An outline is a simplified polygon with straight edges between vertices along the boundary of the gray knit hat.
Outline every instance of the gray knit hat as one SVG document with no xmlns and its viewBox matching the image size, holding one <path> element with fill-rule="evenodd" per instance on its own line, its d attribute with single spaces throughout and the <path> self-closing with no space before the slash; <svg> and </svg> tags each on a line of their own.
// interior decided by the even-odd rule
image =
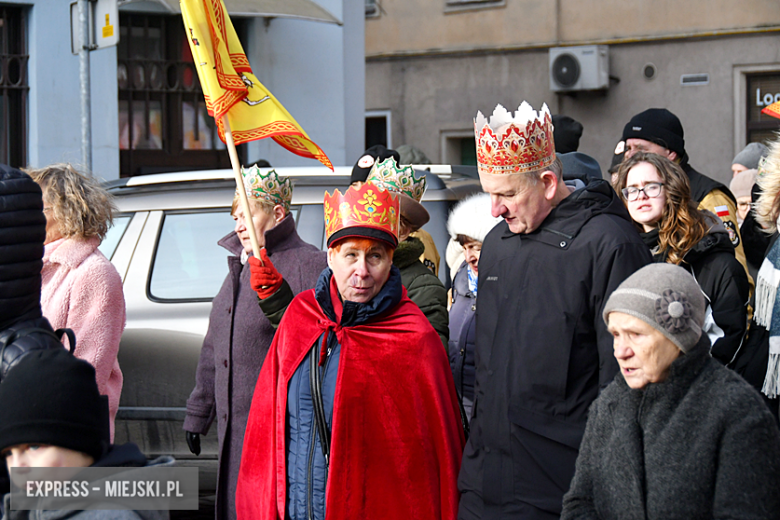
<svg viewBox="0 0 780 520">
<path fill-rule="evenodd" d="M 741 151 L 736 155 L 732 161 L 732 164 L 740 164 L 744 166 L 748 169 L 757 169 L 760 158 L 764 157 L 768 154 L 768 150 L 766 146 L 760 143 L 750 143 Z"/>
<path fill-rule="evenodd" d="M 621 312 L 640 319 L 653 327 L 669 339 L 685 353 L 695 346 L 701 336 L 705 317 L 705 299 L 697 282 L 685 269 L 675 265 L 663 263 L 653 263 L 642 268 L 629 277 L 610 295 L 603 312 L 603 319 L 608 324 L 608 315 L 612 312 Z"/>
</svg>

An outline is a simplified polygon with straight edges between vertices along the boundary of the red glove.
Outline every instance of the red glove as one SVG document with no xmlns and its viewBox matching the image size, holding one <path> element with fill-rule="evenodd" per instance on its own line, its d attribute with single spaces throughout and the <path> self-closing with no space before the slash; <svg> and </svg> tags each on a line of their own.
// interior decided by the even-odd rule
<svg viewBox="0 0 780 520">
<path fill-rule="evenodd" d="M 257 293 L 260 299 L 265 299 L 272 295 L 281 287 L 283 279 L 282 275 L 278 272 L 268 257 L 265 247 L 260 252 L 261 260 L 251 255 L 248 260 L 250 267 L 250 283 L 252 287 Z"/>
</svg>

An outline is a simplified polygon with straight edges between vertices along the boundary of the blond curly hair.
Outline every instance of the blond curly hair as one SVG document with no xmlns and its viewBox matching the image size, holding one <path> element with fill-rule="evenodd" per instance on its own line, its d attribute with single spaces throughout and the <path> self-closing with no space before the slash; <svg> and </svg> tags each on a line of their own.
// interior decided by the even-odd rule
<svg viewBox="0 0 780 520">
<path fill-rule="evenodd" d="M 756 218 L 759 223 L 765 228 L 768 233 L 774 233 L 777 229 L 777 221 L 780 214 L 780 134 L 777 134 L 776 139 L 768 145 L 769 152 L 765 159 L 759 163 L 759 170 L 757 178 L 757 183 L 762 191 L 761 195 L 755 205 Z"/>
<path fill-rule="evenodd" d="M 52 215 L 59 225 L 61 235 L 66 238 L 86 238 L 97 237 L 102 241 L 111 225 L 116 207 L 112 197 L 95 178 L 77 171 L 71 164 L 59 163 L 39 169 L 27 169 L 23 170 L 42 188 L 44 204 L 52 209 Z"/>
</svg>

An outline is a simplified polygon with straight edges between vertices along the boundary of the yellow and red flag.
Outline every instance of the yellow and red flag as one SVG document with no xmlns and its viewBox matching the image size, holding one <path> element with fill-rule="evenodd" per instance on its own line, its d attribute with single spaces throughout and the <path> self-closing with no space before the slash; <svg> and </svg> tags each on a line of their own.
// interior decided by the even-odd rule
<svg viewBox="0 0 780 520">
<path fill-rule="evenodd" d="M 180 0 L 185 29 L 209 114 L 215 119 L 220 137 L 225 142 L 223 116 L 227 114 L 231 132 L 236 145 L 246 142 L 270 137 L 286 149 L 300 156 L 316 159 L 329 168 L 334 169 L 327 156 L 308 136 L 276 98 L 260 83 L 253 73 L 222 0 Z"/>
<path fill-rule="evenodd" d="M 780 118 L 780 102 L 776 102 L 761 110 L 761 113 L 777 118 Z"/>
</svg>

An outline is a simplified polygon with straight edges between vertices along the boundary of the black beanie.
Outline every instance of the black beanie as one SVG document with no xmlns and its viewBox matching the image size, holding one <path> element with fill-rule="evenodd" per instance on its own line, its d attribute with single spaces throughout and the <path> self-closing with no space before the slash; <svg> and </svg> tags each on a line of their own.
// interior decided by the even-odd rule
<svg viewBox="0 0 780 520">
<path fill-rule="evenodd" d="M 361 156 L 354 166 L 351 175 L 350 184 L 360 181 L 365 182 L 374 164 L 381 162 L 391 157 L 395 159 L 397 164 L 400 164 L 400 155 L 396 150 L 388 149 L 382 145 L 374 145 L 366 150 Z"/>
<path fill-rule="evenodd" d="M 553 115 L 552 122 L 554 128 L 553 135 L 556 153 L 562 153 L 577 152 L 579 145 L 579 141 L 583 131 L 583 125 L 567 115 Z"/>
<path fill-rule="evenodd" d="M 665 108 L 651 108 L 634 116 L 624 127 L 622 141 L 633 138 L 647 140 L 677 153 L 679 159 L 685 155 L 683 127 L 678 117 Z"/>
<path fill-rule="evenodd" d="M 43 258 L 46 221 L 42 210 L 43 206 L 41 189 L 28 175 L 14 168 L 0 164 L 0 331 L 17 321 L 41 317 L 40 302 L 42 256 Z"/>
<path fill-rule="evenodd" d="M 88 362 L 78 359 L 64 348 L 58 348 L 31 352 L 9 371 L 7 376 L 0 384 L 0 450 L 22 444 L 38 443 L 61 447 L 88 454 L 96 460 L 100 459 L 107 451 L 110 441 L 108 403 L 107 397 L 100 395 L 95 378 L 95 370 Z"/>
</svg>

